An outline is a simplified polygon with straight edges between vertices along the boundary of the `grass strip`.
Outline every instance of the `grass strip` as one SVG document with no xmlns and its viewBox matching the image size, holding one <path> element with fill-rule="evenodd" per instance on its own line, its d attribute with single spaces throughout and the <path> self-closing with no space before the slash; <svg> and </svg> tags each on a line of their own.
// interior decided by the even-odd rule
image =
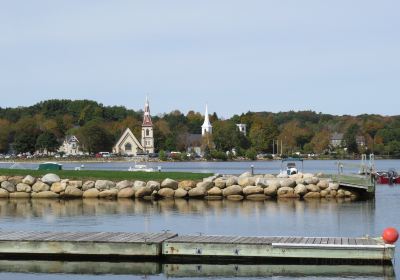
<svg viewBox="0 0 400 280">
<path fill-rule="evenodd" d="M 56 170 L 52 171 L 23 169 L 0 169 L 0 176 L 23 176 L 30 175 L 36 177 L 40 177 L 46 174 L 51 173 L 58 174 L 62 179 L 81 180 L 99 180 L 99 179 L 115 181 L 128 180 L 137 180 L 148 181 L 152 180 L 157 181 L 161 181 L 167 178 L 178 180 L 203 180 L 201 179 L 214 175 L 210 173 L 173 172 L 145 172 L 137 171 L 139 172 L 119 171 L 91 170 L 82 170 L 78 171 L 72 170 Z"/>
</svg>

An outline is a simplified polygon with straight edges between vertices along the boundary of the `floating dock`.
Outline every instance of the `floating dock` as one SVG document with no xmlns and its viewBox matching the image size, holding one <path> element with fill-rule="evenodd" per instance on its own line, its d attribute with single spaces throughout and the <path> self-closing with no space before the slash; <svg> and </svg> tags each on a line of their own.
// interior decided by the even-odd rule
<svg viewBox="0 0 400 280">
<path fill-rule="evenodd" d="M 294 237 L 251 237 L 229 236 L 195 236 L 185 235 L 179 236 L 174 233 L 133 233 L 87 232 L 0 232 L 0 258 L 9 259 L 15 258 L 36 260 L 43 259 L 98 259 L 104 261 L 121 259 L 152 260 L 161 262 L 182 263 L 241 263 L 296 262 L 304 264 L 308 261 L 324 261 L 323 264 L 335 264 L 348 262 L 354 264 L 371 263 L 376 264 L 391 263 L 394 256 L 395 245 L 385 244 L 382 240 L 370 238 Z"/>
</svg>

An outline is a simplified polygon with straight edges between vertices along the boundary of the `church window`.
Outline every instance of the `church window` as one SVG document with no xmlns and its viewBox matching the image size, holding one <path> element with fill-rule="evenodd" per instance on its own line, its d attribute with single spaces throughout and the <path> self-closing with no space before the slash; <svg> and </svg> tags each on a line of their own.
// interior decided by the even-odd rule
<svg viewBox="0 0 400 280">
<path fill-rule="evenodd" d="M 129 143 L 128 142 L 125 146 L 125 151 L 131 151 L 132 149 L 132 145 Z"/>
<path fill-rule="evenodd" d="M 149 130 L 150 129 L 146 129 L 146 136 L 149 136 L 149 132 L 150 134 Z"/>
</svg>

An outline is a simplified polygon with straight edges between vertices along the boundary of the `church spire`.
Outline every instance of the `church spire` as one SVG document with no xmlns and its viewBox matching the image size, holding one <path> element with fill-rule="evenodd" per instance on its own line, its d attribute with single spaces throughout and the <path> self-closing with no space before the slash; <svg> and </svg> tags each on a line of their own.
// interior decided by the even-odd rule
<svg viewBox="0 0 400 280">
<path fill-rule="evenodd" d="M 204 122 L 202 126 L 202 135 L 204 136 L 206 134 L 212 134 L 212 127 L 211 123 L 209 119 L 208 109 L 208 105 L 206 103 L 205 116 Z"/>
<path fill-rule="evenodd" d="M 148 97 L 146 96 L 145 108 L 144 111 L 143 122 L 142 126 L 153 126 L 150 113 L 150 109 Z"/>
</svg>

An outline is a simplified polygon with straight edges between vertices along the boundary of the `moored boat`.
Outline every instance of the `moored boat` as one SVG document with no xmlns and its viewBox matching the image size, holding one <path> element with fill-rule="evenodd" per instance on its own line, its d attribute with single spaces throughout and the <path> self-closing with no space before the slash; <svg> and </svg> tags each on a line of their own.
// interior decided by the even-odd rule
<svg viewBox="0 0 400 280">
<path fill-rule="evenodd" d="M 388 185 L 395 184 L 400 184 L 400 177 L 398 173 L 393 169 L 389 169 L 388 171 L 382 171 L 376 172 L 376 180 L 378 184 L 390 184 Z"/>
</svg>

